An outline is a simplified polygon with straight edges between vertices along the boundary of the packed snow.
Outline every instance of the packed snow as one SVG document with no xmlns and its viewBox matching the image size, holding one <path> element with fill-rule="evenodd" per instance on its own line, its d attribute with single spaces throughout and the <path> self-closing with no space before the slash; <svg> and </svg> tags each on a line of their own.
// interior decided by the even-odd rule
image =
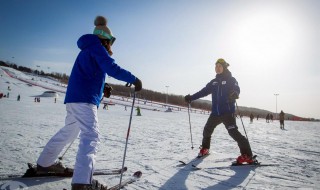
<svg viewBox="0 0 320 190">
<path fill-rule="evenodd" d="M 266 124 L 264 119 L 255 120 L 250 125 L 249 118 L 242 118 L 243 122 L 238 117 L 237 124 L 241 133 L 245 136 L 243 124 L 246 130 L 254 154 L 258 155 L 257 159 L 263 164 L 269 164 L 273 166 L 257 167 L 230 167 L 231 162 L 239 155 L 239 150 L 236 144 L 228 134 L 223 125 L 219 125 L 214 132 L 211 144 L 211 154 L 202 160 L 193 163 L 202 170 L 195 170 L 191 165 L 181 166 L 179 160 L 187 162 L 195 157 L 198 153 L 202 138 L 202 131 L 209 114 L 192 111 L 190 116 L 192 133 L 192 142 L 191 139 L 187 108 L 178 109 L 174 107 L 172 112 L 167 112 L 164 105 L 139 99 L 135 105 L 141 107 L 142 116 L 136 116 L 136 110 L 134 109 L 125 164 L 128 168 L 123 177 L 124 180 L 138 170 L 142 171 L 142 176 L 140 180 L 123 188 L 130 190 L 137 189 L 188 190 L 267 189 L 299 189 L 303 190 L 320 189 L 320 122 L 310 122 L 285 121 L 285 130 L 281 130 L 278 120 Z M 0 67 L 0 93 L 9 94 L 9 98 L 3 97 L 0 101 L 0 150 L 1 154 L 0 165 L 0 176 L 11 174 L 23 174 L 27 168 L 27 162 L 35 163 L 41 151 L 50 138 L 63 126 L 66 113 L 63 102 L 66 88 L 54 80 L 37 76 L 31 76 L 6 67 Z M 101 141 L 96 159 L 96 169 L 121 168 L 132 103 L 132 98 L 112 97 L 104 102 L 111 102 L 115 104 L 103 109 L 103 103 L 98 109 L 101 137 Z M 0 189 L 14 189 L 19 186 L 28 189 L 71 189 L 71 178 L 53 178 L 19 179 L 15 178 L 11 180 L 0 180 Z M 77 139 L 63 157 L 63 164 L 73 167 L 78 144 Z M 96 176 L 95 178 L 106 185 L 111 186 L 119 183 L 120 179 L 119 175 L 111 176 Z M 39 96 L 48 90 L 59 92 L 55 103 L 54 97 L 41 97 L 40 102 L 35 102 L 35 97 Z M 16 101 L 19 94 L 21 101 Z M 191 150 L 192 144 L 195 148 Z"/>
</svg>

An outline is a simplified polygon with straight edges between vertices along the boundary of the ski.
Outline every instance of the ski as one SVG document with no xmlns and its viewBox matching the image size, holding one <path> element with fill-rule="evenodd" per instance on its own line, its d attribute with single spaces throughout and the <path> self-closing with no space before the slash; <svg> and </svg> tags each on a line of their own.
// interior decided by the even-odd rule
<svg viewBox="0 0 320 190">
<path fill-rule="evenodd" d="M 122 181 L 121 185 L 119 184 L 115 185 L 111 187 L 107 188 L 107 190 L 116 190 L 120 189 L 125 186 L 129 184 L 133 183 L 139 179 L 140 177 L 141 179 L 142 173 L 141 171 L 136 171 L 131 177 L 123 181 Z"/>
<path fill-rule="evenodd" d="M 259 162 L 258 164 L 239 164 L 229 166 L 231 167 L 235 167 L 246 166 L 251 167 L 249 166 L 253 167 L 257 167 L 270 166 L 279 166 L 279 164 L 263 164 Z"/>
<path fill-rule="evenodd" d="M 195 163 L 196 162 L 200 160 L 205 158 L 211 154 L 208 154 L 203 156 L 198 156 L 188 162 L 187 162 L 180 160 L 179 159 L 180 164 L 177 166 L 180 167 L 185 166 L 190 164 L 194 165 Z"/>
<path fill-rule="evenodd" d="M 64 173 L 56 173 L 52 172 L 46 173 L 37 173 L 37 170 L 36 165 L 29 163 L 28 162 L 28 167 L 29 167 L 23 175 L 19 174 L 6 174 L 0 175 L 0 180 L 6 180 L 24 178 L 39 178 L 58 177 L 66 177 L 64 178 L 72 177 L 73 173 L 73 169 L 67 168 L 66 169 Z M 121 174 L 121 172 L 125 172 L 127 171 L 127 167 L 124 167 L 122 171 L 122 168 L 118 169 L 101 169 L 97 170 L 92 174 L 95 175 L 114 175 Z"/>
<path fill-rule="evenodd" d="M 250 167 L 255 167 L 272 166 L 279 166 L 279 164 L 263 164 L 256 159 L 257 157 L 257 155 L 255 155 L 251 158 L 255 161 L 252 163 L 241 163 L 241 164 L 236 161 L 232 162 L 230 166 L 210 167 L 212 168 L 202 168 L 197 166 L 193 164 L 192 165 L 192 166 L 194 170 L 211 169 L 223 169 L 235 167 L 242 167 L 240 166 L 245 167 L 245 166 Z"/>
<path fill-rule="evenodd" d="M 240 168 L 250 167 L 254 167 L 252 168 L 259 167 L 266 167 L 279 166 L 279 164 L 263 164 L 259 163 L 261 164 L 250 164 L 234 165 L 225 166 L 209 167 L 198 167 L 196 166 L 192 168 L 196 171 L 197 170 L 205 170 L 222 169 L 228 169 L 242 167 Z"/>
</svg>

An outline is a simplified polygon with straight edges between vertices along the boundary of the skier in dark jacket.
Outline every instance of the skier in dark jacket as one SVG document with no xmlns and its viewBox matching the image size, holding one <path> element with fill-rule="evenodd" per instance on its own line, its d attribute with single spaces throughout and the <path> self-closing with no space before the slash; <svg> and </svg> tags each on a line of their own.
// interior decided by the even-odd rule
<svg viewBox="0 0 320 190">
<path fill-rule="evenodd" d="M 281 112 L 279 114 L 280 128 L 280 129 L 284 129 L 284 122 L 285 114 L 281 109 Z"/>
<path fill-rule="evenodd" d="M 250 123 L 253 123 L 254 116 L 251 112 L 250 117 Z"/>
<path fill-rule="evenodd" d="M 240 89 L 237 81 L 232 75 L 228 68 L 229 64 L 223 59 L 218 59 L 215 66 L 216 78 L 210 81 L 203 89 L 196 93 L 192 95 L 185 96 L 185 101 L 189 103 L 194 100 L 204 97 L 210 94 L 212 95 L 212 111 L 203 130 L 203 134 L 202 147 L 200 151 L 199 156 L 203 156 L 209 154 L 210 144 L 211 140 L 211 136 L 213 132 L 217 125 L 223 123 L 228 131 L 229 134 L 238 144 L 241 154 L 237 159 L 237 163 L 253 163 L 252 156 L 252 152 L 248 140 L 239 132 L 236 124 L 235 111 L 235 99 L 237 99 L 240 93 Z"/>
<path fill-rule="evenodd" d="M 61 129 L 51 138 L 40 155 L 37 162 L 37 172 L 46 173 L 63 173 L 67 169 L 60 163 L 55 163 L 60 153 L 67 144 L 72 142 L 80 135 L 80 141 L 78 150 L 71 184 L 73 190 L 107 190 L 105 186 L 92 179 L 95 168 L 95 159 L 100 141 L 100 136 L 97 110 L 103 94 L 106 75 L 113 77 L 119 80 L 134 84 L 136 91 L 140 91 L 142 87 L 142 82 L 135 76 L 128 71 L 122 68 L 116 64 L 114 59 L 111 58 L 112 53 L 111 47 L 115 39 L 107 25 L 107 21 L 103 16 L 98 16 L 95 20 L 95 28 L 93 34 L 86 34 L 80 37 L 76 44 L 81 50 L 76 59 L 69 80 L 64 103 L 66 104 L 67 114 L 65 121 L 65 126 Z"/>
</svg>

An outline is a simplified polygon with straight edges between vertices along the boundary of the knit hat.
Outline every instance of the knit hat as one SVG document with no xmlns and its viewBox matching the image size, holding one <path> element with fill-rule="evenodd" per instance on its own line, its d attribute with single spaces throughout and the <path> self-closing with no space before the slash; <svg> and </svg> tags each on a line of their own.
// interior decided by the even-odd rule
<svg viewBox="0 0 320 190">
<path fill-rule="evenodd" d="M 222 65 L 223 68 L 226 68 L 230 65 L 223 59 L 221 58 L 217 60 L 216 63 L 217 65 L 218 63 Z"/>
<path fill-rule="evenodd" d="M 107 19 L 105 17 L 101 16 L 97 16 L 95 19 L 94 24 L 96 27 L 94 29 L 93 34 L 98 35 L 99 38 L 104 39 L 110 40 L 111 44 L 111 46 L 114 42 L 116 38 L 114 37 L 113 36 L 111 31 L 107 26 Z"/>
</svg>

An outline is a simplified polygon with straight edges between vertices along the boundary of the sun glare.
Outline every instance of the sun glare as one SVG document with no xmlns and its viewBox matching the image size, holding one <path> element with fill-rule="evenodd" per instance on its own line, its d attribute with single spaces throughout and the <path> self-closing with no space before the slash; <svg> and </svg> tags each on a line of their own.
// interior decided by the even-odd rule
<svg viewBox="0 0 320 190">
<path fill-rule="evenodd" d="M 266 53 L 273 56 L 279 56 L 285 54 L 293 46 L 294 40 L 294 30 L 293 26 L 289 24 L 287 19 L 276 15 L 271 15 L 259 14 L 245 20 L 241 25 L 238 32 L 238 37 L 242 42 L 240 43 L 244 48 L 251 52 L 255 52 L 258 54 L 262 53 L 262 55 Z"/>
<path fill-rule="evenodd" d="M 261 7 L 260 9 L 250 10 L 241 13 L 241 19 L 237 19 L 229 32 L 231 47 L 233 51 L 238 52 L 239 56 L 245 59 L 250 57 L 251 60 L 259 61 L 259 63 L 268 63 L 268 67 L 273 67 L 272 64 L 277 65 L 282 65 L 279 63 L 287 62 L 290 57 L 299 43 L 298 41 L 299 29 L 296 20 L 293 20 L 297 17 L 293 14 L 280 9 L 272 9 L 269 7 Z M 252 65 L 259 66 L 255 63 L 251 63 Z M 251 64 L 248 61 L 247 64 Z"/>
</svg>

